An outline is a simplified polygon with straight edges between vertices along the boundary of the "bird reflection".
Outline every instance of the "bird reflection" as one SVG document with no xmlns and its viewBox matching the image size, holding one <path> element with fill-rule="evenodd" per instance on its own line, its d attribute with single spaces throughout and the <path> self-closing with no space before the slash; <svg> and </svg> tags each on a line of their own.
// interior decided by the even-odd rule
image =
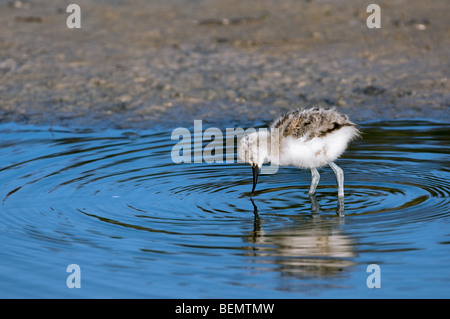
<svg viewBox="0 0 450 319">
<path fill-rule="evenodd" d="M 257 242 L 257 237 L 261 236 L 261 223 L 260 218 L 258 213 L 258 209 L 253 199 L 251 197 L 250 200 L 253 206 L 254 220 L 254 225 L 252 235 L 252 242 Z"/>
<path fill-rule="evenodd" d="M 310 193 L 309 197 L 311 201 L 311 212 L 314 218 L 315 217 L 320 213 L 320 205 L 317 200 L 316 196 L 313 194 L 311 195 Z M 343 217 L 345 215 L 344 198 L 342 197 L 340 198 L 338 198 L 338 205 L 336 210 L 336 214 L 339 216 Z"/>
<path fill-rule="evenodd" d="M 253 206 L 253 210 L 254 208 L 253 212 L 255 216 L 255 220 L 257 217 L 259 220 L 258 209 L 253 199 L 250 196 L 250 200 Z"/>
<path fill-rule="evenodd" d="M 283 227 L 265 230 L 255 202 L 252 198 L 250 199 L 253 206 L 254 220 L 254 228 L 244 240 L 253 244 L 250 250 L 247 250 L 247 256 L 255 258 L 255 269 L 261 270 L 262 264 L 275 265 L 276 270 L 282 273 L 282 278 L 293 277 L 302 279 L 329 276 L 341 276 L 344 269 L 354 265 L 352 258 L 356 256 L 352 240 L 342 232 L 341 227 L 344 221 L 342 218 L 325 218 L 320 215 L 320 206 L 315 196 L 311 195 L 311 217 L 302 214 L 290 217 L 294 222 L 289 222 Z M 337 210 L 337 214 L 342 217 L 344 213 L 344 203 L 340 201 Z M 280 289 L 292 289 L 290 281 L 283 280 Z M 273 270 L 273 267 L 263 268 Z"/>
<path fill-rule="evenodd" d="M 317 200 L 316 196 L 314 194 L 310 194 L 309 197 L 311 201 L 311 212 L 313 217 L 316 217 L 320 212 L 320 205 Z M 344 198 L 339 198 L 338 201 L 338 205 L 336 210 L 336 214 L 339 216 L 343 217 L 345 215 Z M 258 212 L 258 208 L 254 201 L 252 197 L 250 197 L 250 200 L 253 206 L 253 212 L 256 218 L 260 219 L 259 218 Z"/>
</svg>

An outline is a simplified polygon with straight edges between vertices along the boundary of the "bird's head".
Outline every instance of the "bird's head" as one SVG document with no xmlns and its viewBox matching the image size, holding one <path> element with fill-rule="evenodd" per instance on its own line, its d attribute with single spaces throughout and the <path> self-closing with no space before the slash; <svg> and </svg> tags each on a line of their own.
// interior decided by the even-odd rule
<svg viewBox="0 0 450 319">
<path fill-rule="evenodd" d="M 254 132 L 244 136 L 239 143 L 237 152 L 239 157 L 243 162 L 248 163 L 253 167 L 255 166 L 259 168 L 263 165 L 263 163 L 270 160 L 270 134 L 266 131 L 261 131 L 257 132 Z"/>
<path fill-rule="evenodd" d="M 271 137 L 269 131 L 260 131 L 251 133 L 243 137 L 239 143 L 237 152 L 240 159 L 244 162 L 248 163 L 252 166 L 253 174 L 253 186 L 251 194 L 252 197 L 254 191 L 256 187 L 258 177 L 259 167 L 260 169 L 265 161 L 270 161 L 270 139 Z"/>
</svg>

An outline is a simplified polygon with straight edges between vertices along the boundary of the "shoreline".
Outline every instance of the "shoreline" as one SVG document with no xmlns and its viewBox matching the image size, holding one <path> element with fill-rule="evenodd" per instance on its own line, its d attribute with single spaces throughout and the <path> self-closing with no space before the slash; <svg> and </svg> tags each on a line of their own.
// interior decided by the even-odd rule
<svg viewBox="0 0 450 319">
<path fill-rule="evenodd" d="M 296 107 L 308 105 L 334 106 L 357 122 L 404 119 L 441 120 L 448 117 L 450 110 L 448 71 L 450 51 L 450 41 L 447 36 L 450 24 L 446 16 L 446 0 L 426 4 L 416 1 L 391 3 L 380 2 L 382 22 L 380 30 L 366 27 L 366 4 L 349 0 L 331 1 L 212 1 L 200 0 L 193 3 L 186 0 L 159 1 L 148 3 L 129 1 L 127 5 L 102 1 L 80 1 L 81 14 L 81 29 L 67 29 L 66 4 L 51 0 L 45 0 L 39 5 L 24 1 L 0 2 L 0 32 L 4 40 L 0 44 L 0 123 L 12 122 L 50 125 L 137 129 L 156 127 L 171 128 L 192 123 L 195 118 L 216 125 L 270 121 L 280 114 Z"/>
</svg>

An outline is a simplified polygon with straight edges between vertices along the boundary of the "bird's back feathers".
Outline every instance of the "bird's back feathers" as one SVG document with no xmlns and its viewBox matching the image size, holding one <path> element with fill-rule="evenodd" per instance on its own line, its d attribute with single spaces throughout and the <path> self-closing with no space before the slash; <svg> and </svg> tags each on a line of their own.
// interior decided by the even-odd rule
<svg viewBox="0 0 450 319">
<path fill-rule="evenodd" d="M 288 112 L 282 115 L 272 123 L 271 127 L 279 130 L 280 136 L 285 137 L 290 136 L 299 139 L 301 138 L 305 142 L 317 137 L 323 137 L 345 126 L 352 126 L 356 128 L 356 124 L 350 121 L 346 115 L 341 114 L 333 108 L 331 109 L 325 109 L 316 107 L 309 109 L 299 109 Z M 356 136 L 359 130 L 355 130 Z"/>
</svg>

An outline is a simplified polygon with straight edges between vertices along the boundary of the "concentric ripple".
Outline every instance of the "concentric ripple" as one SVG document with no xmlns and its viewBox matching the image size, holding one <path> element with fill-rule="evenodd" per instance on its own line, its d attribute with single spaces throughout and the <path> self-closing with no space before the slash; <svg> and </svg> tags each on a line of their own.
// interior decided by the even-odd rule
<svg viewBox="0 0 450 319">
<path fill-rule="evenodd" d="M 400 230 L 416 229 L 425 223 L 448 222 L 450 215 L 449 129 L 447 125 L 424 122 L 380 122 L 363 126 L 363 138 L 353 144 L 339 163 L 345 174 L 345 202 L 338 202 L 335 178 L 330 168 L 320 168 L 321 177 L 316 196 L 311 198 L 307 195 L 310 179 L 310 172 L 281 167 L 276 175 L 261 175 L 253 203 L 248 199 L 251 186 L 251 170 L 247 165 L 231 163 L 173 163 L 170 152 L 177 141 L 171 141 L 171 132 L 102 130 L 73 130 L 4 124 L 0 126 L 0 147 L 2 154 L 0 165 L 0 223 L 2 248 L 0 266 L 3 284 L 12 296 L 35 295 L 32 291 L 45 291 L 49 296 L 72 295 L 65 285 L 65 265 L 76 263 L 88 270 L 83 278 L 87 287 L 81 296 L 104 296 L 209 297 L 270 296 L 291 297 L 293 293 L 318 294 L 330 289 L 351 289 L 357 277 L 352 271 L 362 263 L 378 256 L 366 238 L 368 232 L 383 232 L 380 241 L 400 251 L 423 249 L 412 240 L 400 245 L 392 236 Z M 450 243 L 448 232 L 444 231 L 435 242 Z M 23 276 L 30 271 L 38 273 L 38 277 Z M 358 257 L 361 252 L 368 254 L 362 259 Z"/>
</svg>

